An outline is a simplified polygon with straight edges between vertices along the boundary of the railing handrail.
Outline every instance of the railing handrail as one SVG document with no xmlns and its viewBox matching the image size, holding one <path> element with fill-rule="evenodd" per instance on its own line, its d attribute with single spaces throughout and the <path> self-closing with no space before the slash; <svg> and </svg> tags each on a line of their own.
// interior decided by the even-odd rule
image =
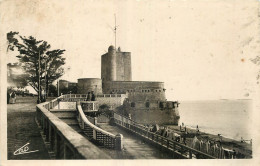
<svg viewBox="0 0 260 166">
<path fill-rule="evenodd" d="M 94 145 L 92 144 L 81 135 L 70 127 L 64 122 L 49 111 L 49 110 L 44 107 L 52 102 L 54 102 L 58 99 L 55 99 L 50 102 L 46 102 L 42 103 L 36 105 L 37 115 L 38 113 L 38 109 L 40 112 L 40 116 L 46 118 L 49 122 L 56 130 L 63 139 L 67 141 L 66 145 L 73 149 L 73 151 L 77 153 L 84 158 L 89 159 L 97 159 L 101 157 L 98 155 L 102 155 L 103 158 L 111 158 L 101 150 Z M 93 154 L 93 147 L 95 152 Z M 76 139 L 80 141 L 75 141 Z"/>
<path fill-rule="evenodd" d="M 196 149 L 194 149 L 188 146 L 182 144 L 176 141 L 172 140 L 171 140 L 160 135 L 146 130 L 148 129 L 145 126 L 141 125 L 127 117 L 119 114 L 117 113 L 113 113 L 115 114 L 122 117 L 123 118 L 127 119 L 127 120 L 132 122 L 134 126 L 142 130 L 159 138 L 170 142 L 173 144 L 177 145 L 193 152 L 195 152 L 201 154 L 210 158 L 215 158 L 215 157 L 205 153 Z M 154 140 L 156 142 L 160 142 L 155 140 Z M 114 117 L 115 119 L 115 116 Z"/>
<path fill-rule="evenodd" d="M 85 123 L 90 127 L 95 130 L 104 134 L 113 138 L 117 138 L 116 137 L 115 135 L 100 128 L 91 123 L 87 118 L 84 113 L 81 106 L 80 102 L 77 102 L 77 109 L 81 117 L 81 118 L 84 122 Z"/>
<path fill-rule="evenodd" d="M 61 95 L 60 97 L 65 98 L 87 98 L 87 94 L 63 94 L 65 95 Z M 97 99 L 99 97 L 122 97 L 126 95 L 127 94 L 103 94 L 101 95 L 100 94 L 96 95 Z"/>
<path fill-rule="evenodd" d="M 79 101 L 82 103 L 97 103 L 99 101 Z"/>
</svg>

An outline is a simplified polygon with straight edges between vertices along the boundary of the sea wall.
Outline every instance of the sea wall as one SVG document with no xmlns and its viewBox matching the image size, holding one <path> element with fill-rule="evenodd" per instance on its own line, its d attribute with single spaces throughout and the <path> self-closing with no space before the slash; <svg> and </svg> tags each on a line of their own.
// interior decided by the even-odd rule
<svg viewBox="0 0 260 166">
<path fill-rule="evenodd" d="M 131 115 L 131 119 L 141 124 L 156 124 L 163 125 L 169 124 L 174 125 L 178 125 L 179 117 L 178 109 L 176 108 L 174 109 L 167 109 L 163 110 L 157 109 L 148 109 L 146 110 L 142 109 L 136 110 L 130 109 L 129 112 Z"/>
</svg>

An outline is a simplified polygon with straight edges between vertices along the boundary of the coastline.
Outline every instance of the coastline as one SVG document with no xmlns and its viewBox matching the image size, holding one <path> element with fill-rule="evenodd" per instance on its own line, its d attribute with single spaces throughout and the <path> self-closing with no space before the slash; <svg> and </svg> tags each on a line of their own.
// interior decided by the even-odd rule
<svg viewBox="0 0 260 166">
<path fill-rule="evenodd" d="M 216 135 L 204 132 L 201 132 L 201 130 L 198 134 L 197 131 L 198 130 L 187 127 L 186 128 L 186 132 L 187 130 L 188 134 L 186 134 L 186 144 L 189 146 L 191 146 L 193 139 L 196 136 L 199 140 L 203 140 L 204 141 L 208 140 L 215 143 L 220 144 L 221 142 L 222 147 L 226 149 L 235 150 L 237 154 L 241 154 L 236 158 L 252 158 L 252 145 L 251 143 L 243 142 L 221 136 L 221 141 L 220 138 L 218 135 Z M 178 134 L 182 137 L 185 133 L 184 128 L 183 126 L 181 131 L 180 128 L 180 126 L 166 125 L 165 126 L 169 129 Z M 183 143 L 182 140 L 181 143 Z"/>
</svg>

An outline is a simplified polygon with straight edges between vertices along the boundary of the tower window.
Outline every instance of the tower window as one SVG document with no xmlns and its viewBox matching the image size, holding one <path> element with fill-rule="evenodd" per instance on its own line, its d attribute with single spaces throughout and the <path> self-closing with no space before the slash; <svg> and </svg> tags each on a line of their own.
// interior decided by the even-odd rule
<svg viewBox="0 0 260 166">
<path fill-rule="evenodd" d="M 131 102 L 131 107 L 135 107 L 135 102 Z"/>
</svg>

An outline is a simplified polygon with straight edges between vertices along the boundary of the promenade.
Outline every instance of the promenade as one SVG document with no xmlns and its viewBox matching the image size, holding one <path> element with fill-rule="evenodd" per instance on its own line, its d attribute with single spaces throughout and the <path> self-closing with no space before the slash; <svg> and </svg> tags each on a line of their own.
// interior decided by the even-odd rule
<svg viewBox="0 0 260 166">
<path fill-rule="evenodd" d="M 104 149 L 105 152 L 115 159 L 173 159 L 173 154 L 165 152 L 159 149 L 154 146 L 143 141 L 142 139 L 138 138 L 134 135 L 122 129 L 117 126 L 113 126 L 106 124 L 99 123 L 98 126 L 103 129 L 111 133 L 115 134 L 115 135 L 119 133 L 123 134 L 123 147 L 122 151 L 119 152 L 114 150 Z"/>
<path fill-rule="evenodd" d="M 8 159 L 16 160 L 31 159 L 50 159 L 41 136 L 37 125 L 35 121 L 36 105 L 37 97 L 22 97 L 18 96 L 15 104 L 7 104 L 7 137 Z M 30 151 L 37 151 L 35 152 L 22 154 L 18 155 L 14 155 L 14 152 L 21 147 L 27 143 L 31 143 L 28 146 Z"/>
<path fill-rule="evenodd" d="M 16 104 L 7 104 L 7 122 L 8 126 L 7 131 L 8 159 L 14 160 L 43 159 L 50 159 L 47 149 L 45 147 L 44 143 L 37 125 L 35 121 L 35 116 L 36 114 L 35 109 L 36 105 L 37 97 L 17 97 Z M 110 156 L 115 159 L 156 159 L 160 158 L 169 159 L 173 157 L 172 155 L 161 151 L 153 146 L 146 143 L 125 131 L 115 126 L 111 126 L 107 124 L 100 124 L 100 127 L 114 134 L 120 133 L 124 135 L 123 141 L 124 143 L 124 147 L 122 151 L 118 151 L 104 148 L 101 148 L 104 152 Z M 35 152 L 22 154 L 18 155 L 14 155 L 15 151 L 29 142 L 29 151 L 37 151 Z"/>
</svg>

